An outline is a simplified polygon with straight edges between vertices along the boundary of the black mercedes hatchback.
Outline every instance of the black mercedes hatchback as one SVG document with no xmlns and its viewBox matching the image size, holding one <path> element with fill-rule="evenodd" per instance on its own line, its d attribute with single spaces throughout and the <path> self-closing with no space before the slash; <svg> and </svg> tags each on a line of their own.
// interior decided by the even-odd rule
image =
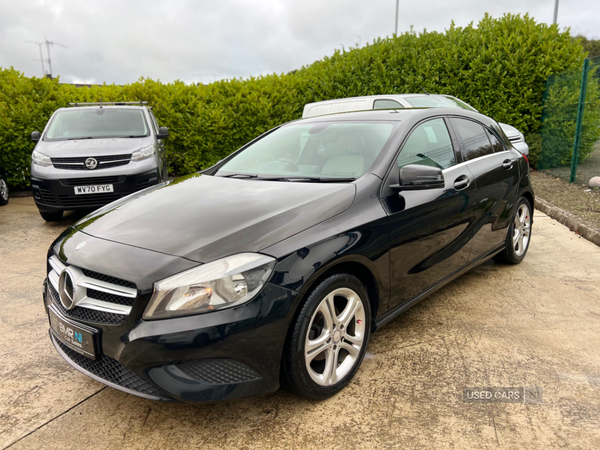
<svg viewBox="0 0 600 450">
<path fill-rule="evenodd" d="M 495 121 L 478 113 L 438 108 L 337 114 L 292 122 L 270 130 L 206 171 L 147 188 L 92 213 L 64 232 L 49 249 L 44 296 L 50 323 L 50 337 L 60 355 L 76 369 L 112 387 L 146 398 L 195 402 L 226 400 L 275 391 L 282 383 L 301 396 L 324 400 L 351 382 L 365 355 L 370 333 L 461 274 L 493 257 L 514 265 L 524 259 L 530 242 L 534 199 L 527 160 L 511 144 Z"/>
</svg>

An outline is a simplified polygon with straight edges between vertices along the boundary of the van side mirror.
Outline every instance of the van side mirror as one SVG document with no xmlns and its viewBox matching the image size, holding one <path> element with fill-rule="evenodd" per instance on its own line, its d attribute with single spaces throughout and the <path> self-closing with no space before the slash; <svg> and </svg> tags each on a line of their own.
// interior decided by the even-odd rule
<svg viewBox="0 0 600 450">
<path fill-rule="evenodd" d="M 169 131 L 167 127 L 159 127 L 159 129 L 157 135 L 156 134 L 157 139 L 167 139 L 169 136 Z"/>
<path fill-rule="evenodd" d="M 33 142 L 38 142 L 41 138 L 41 133 L 38 131 L 33 131 L 30 137 Z"/>
<path fill-rule="evenodd" d="M 442 170 L 436 167 L 414 164 L 404 166 L 400 169 L 399 178 L 399 184 L 391 186 L 394 191 L 415 190 L 434 189 L 445 188 L 445 182 Z"/>
</svg>

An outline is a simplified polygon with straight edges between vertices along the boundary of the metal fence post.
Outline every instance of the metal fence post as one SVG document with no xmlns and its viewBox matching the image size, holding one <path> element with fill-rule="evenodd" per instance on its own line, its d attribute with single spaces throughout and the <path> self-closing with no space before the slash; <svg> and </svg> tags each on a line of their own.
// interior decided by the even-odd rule
<svg viewBox="0 0 600 450">
<path fill-rule="evenodd" d="M 582 127 L 585 104 L 589 66 L 589 59 L 585 58 L 583 66 L 580 93 L 577 116 L 576 128 L 573 149 L 573 153 L 570 174 L 570 184 L 575 181 L 578 162 L 578 157 Z"/>
</svg>

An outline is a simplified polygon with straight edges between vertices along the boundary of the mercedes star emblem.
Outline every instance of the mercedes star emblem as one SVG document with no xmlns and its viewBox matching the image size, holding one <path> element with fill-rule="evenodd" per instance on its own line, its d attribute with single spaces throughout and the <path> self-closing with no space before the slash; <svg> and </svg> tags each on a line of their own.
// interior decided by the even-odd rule
<svg viewBox="0 0 600 450">
<path fill-rule="evenodd" d="M 62 306 L 67 310 L 74 308 L 75 304 L 74 302 L 76 286 L 71 275 L 67 270 L 63 270 L 60 275 L 59 282 L 59 296 Z"/>
</svg>

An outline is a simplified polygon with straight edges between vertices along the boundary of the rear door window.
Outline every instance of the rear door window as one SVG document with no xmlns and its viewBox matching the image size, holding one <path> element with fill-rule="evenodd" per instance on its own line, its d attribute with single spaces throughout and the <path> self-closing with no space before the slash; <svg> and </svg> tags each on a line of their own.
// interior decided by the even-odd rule
<svg viewBox="0 0 600 450">
<path fill-rule="evenodd" d="M 500 152 L 505 150 L 503 145 L 501 143 L 496 137 L 495 135 L 488 130 L 488 136 L 491 142 L 491 144 L 494 150 L 495 153 Z"/>
<path fill-rule="evenodd" d="M 459 136 L 460 148 L 464 161 L 468 161 L 480 157 L 494 153 L 494 149 L 491 144 L 487 134 L 482 125 L 473 121 L 465 119 L 452 118 L 451 121 L 453 127 Z"/>
</svg>

